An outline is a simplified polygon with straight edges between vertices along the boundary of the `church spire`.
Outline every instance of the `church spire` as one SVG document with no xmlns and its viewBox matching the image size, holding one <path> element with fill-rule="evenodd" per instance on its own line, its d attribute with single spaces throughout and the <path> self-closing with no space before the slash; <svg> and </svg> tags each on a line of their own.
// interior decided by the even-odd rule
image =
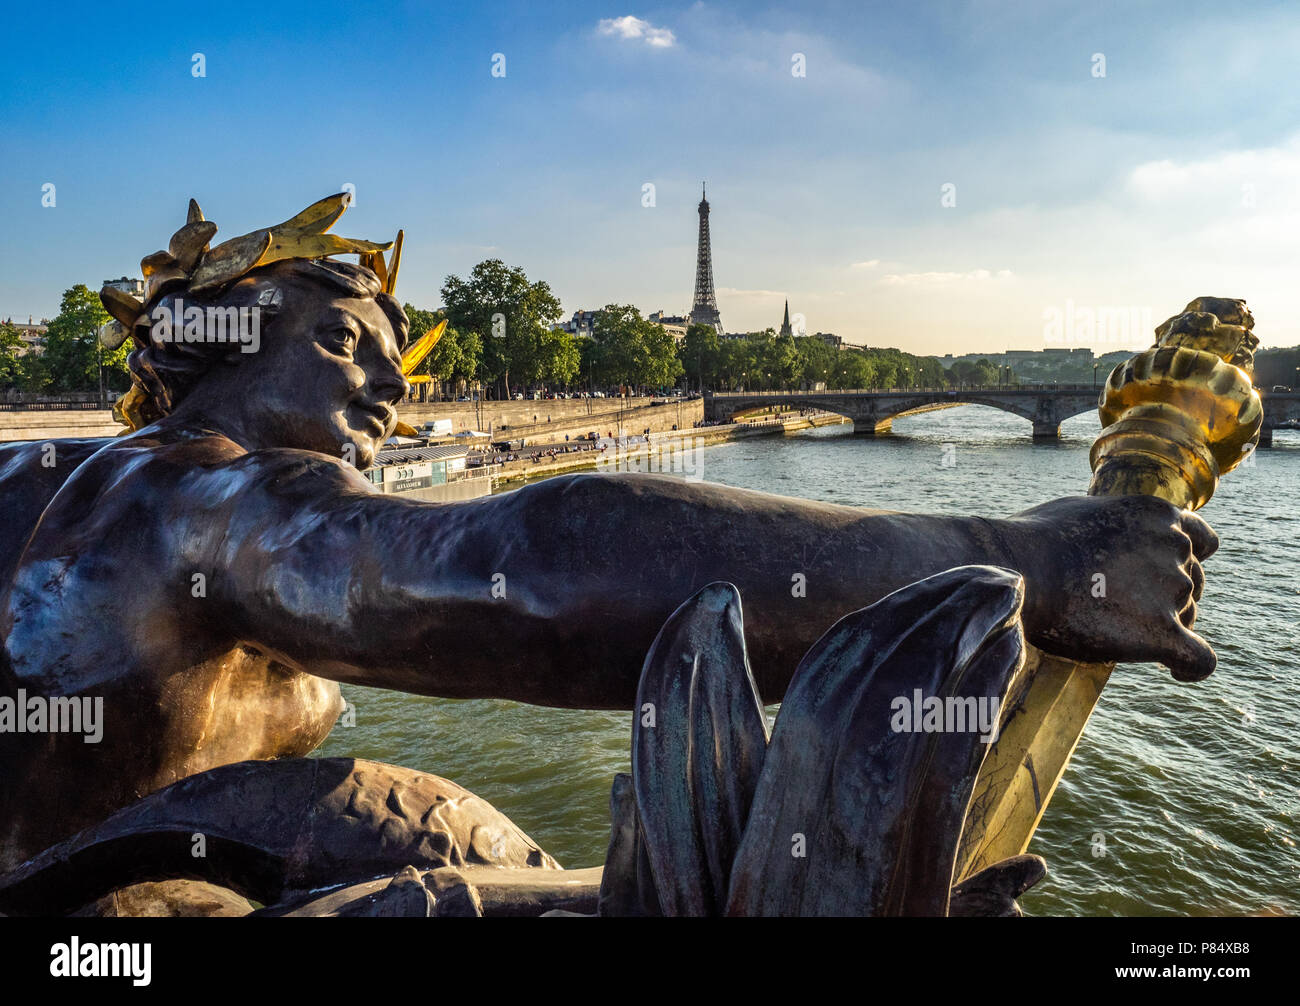
<svg viewBox="0 0 1300 1006">
<path fill-rule="evenodd" d="M 793 336 L 793 333 L 790 320 L 788 300 L 786 298 L 785 305 L 784 316 L 783 321 L 779 335 L 784 336 L 788 335 Z"/>
</svg>

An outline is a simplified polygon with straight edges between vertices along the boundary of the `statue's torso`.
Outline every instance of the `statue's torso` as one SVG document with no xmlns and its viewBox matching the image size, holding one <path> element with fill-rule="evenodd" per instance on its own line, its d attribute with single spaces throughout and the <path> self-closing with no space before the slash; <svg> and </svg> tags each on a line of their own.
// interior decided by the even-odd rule
<svg viewBox="0 0 1300 1006">
<path fill-rule="evenodd" d="M 0 495 L 7 503 L 6 521 L 0 523 L 0 589 L 4 602 L 5 649 L 0 664 L 0 695 L 45 704 L 53 697 L 76 696 L 88 713 L 100 702 L 99 741 L 87 744 L 85 723 L 81 733 L 0 731 L 0 869 L 4 869 L 149 792 L 193 773 L 242 759 L 303 756 L 324 741 L 343 706 L 337 684 L 289 667 L 269 655 L 224 638 L 219 626 L 186 616 L 184 603 L 203 604 L 179 593 L 178 571 L 166 566 L 172 549 L 163 529 L 112 519 L 113 504 L 99 499 L 84 477 L 59 496 L 63 484 L 106 441 L 55 441 L 54 465 L 42 465 L 42 444 L 0 446 Z M 47 524 L 63 530 L 49 535 Z"/>
</svg>

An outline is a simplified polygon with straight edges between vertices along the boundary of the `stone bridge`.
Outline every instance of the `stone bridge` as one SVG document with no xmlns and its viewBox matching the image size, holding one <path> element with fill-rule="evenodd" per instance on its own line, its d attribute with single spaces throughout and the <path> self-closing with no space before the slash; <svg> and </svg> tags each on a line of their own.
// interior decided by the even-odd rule
<svg viewBox="0 0 1300 1006">
<path fill-rule="evenodd" d="M 779 405 L 816 408 L 846 416 L 854 422 L 855 433 L 869 435 L 889 434 L 894 418 L 968 404 L 983 405 L 1014 414 L 1030 421 L 1034 439 L 1054 439 L 1059 437 L 1060 425 L 1067 418 L 1096 410 L 1101 389 L 1092 385 L 1023 385 L 949 389 L 915 389 L 765 392 L 720 392 L 705 396 L 705 418 L 725 420 L 739 414 Z"/>
<path fill-rule="evenodd" d="M 1280 392 L 1261 391 L 1264 409 L 1264 421 L 1259 444 L 1260 447 L 1272 447 L 1274 430 L 1285 425 L 1300 424 L 1300 391 Z"/>
<path fill-rule="evenodd" d="M 852 420 L 857 434 L 874 435 L 890 433 L 894 418 L 970 404 L 984 405 L 1017 415 L 1031 422 L 1034 440 L 1058 439 L 1062 420 L 1097 410 L 1101 388 L 1088 385 L 1023 385 L 953 389 L 916 389 L 813 391 L 724 392 L 705 395 L 705 419 L 726 420 L 744 413 L 780 405 L 815 408 L 843 415 Z M 1300 423 L 1300 392 L 1261 392 L 1264 406 L 1264 422 L 1259 446 L 1272 447 L 1274 429 Z"/>
</svg>

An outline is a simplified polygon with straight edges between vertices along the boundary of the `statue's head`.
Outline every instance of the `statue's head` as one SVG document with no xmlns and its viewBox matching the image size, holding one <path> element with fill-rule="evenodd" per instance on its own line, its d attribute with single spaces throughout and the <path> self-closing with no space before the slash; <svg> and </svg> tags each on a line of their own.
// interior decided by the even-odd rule
<svg viewBox="0 0 1300 1006">
<path fill-rule="evenodd" d="M 191 204 L 191 221 L 173 238 L 171 249 L 145 259 L 146 297 L 144 303 L 107 289 L 100 295 L 115 318 L 100 334 L 107 344 L 130 337 L 135 347 L 128 360 L 134 387 L 118 406 L 125 422 L 136 427 L 167 417 L 192 420 L 233 436 L 250 448 L 288 447 L 318 451 L 367 467 L 396 424 L 395 406 L 408 390 L 401 363 L 409 326 L 401 305 L 391 294 L 397 259 L 388 268 L 379 252 L 385 247 L 324 234 L 346 205 L 342 197 L 330 197 L 282 225 L 236 238 L 209 251 L 206 240 L 215 230 Z M 358 252 L 364 265 L 337 261 L 324 253 Z"/>
</svg>

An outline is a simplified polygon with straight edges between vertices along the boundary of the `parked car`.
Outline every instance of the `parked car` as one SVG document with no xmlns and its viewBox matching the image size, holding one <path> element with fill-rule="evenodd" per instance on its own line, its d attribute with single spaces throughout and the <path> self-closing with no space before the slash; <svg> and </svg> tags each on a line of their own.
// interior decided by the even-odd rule
<svg viewBox="0 0 1300 1006">
<path fill-rule="evenodd" d="M 1275 385 L 1272 389 L 1273 392 L 1282 393 L 1289 393 L 1292 389 L 1289 387 L 1281 385 Z"/>
<path fill-rule="evenodd" d="M 459 403 L 464 402 L 469 402 L 472 400 L 467 396 L 462 395 L 455 400 Z"/>
<path fill-rule="evenodd" d="M 524 396 L 522 392 L 517 392 L 513 396 L 513 400 L 520 401 L 524 400 Z"/>
</svg>

